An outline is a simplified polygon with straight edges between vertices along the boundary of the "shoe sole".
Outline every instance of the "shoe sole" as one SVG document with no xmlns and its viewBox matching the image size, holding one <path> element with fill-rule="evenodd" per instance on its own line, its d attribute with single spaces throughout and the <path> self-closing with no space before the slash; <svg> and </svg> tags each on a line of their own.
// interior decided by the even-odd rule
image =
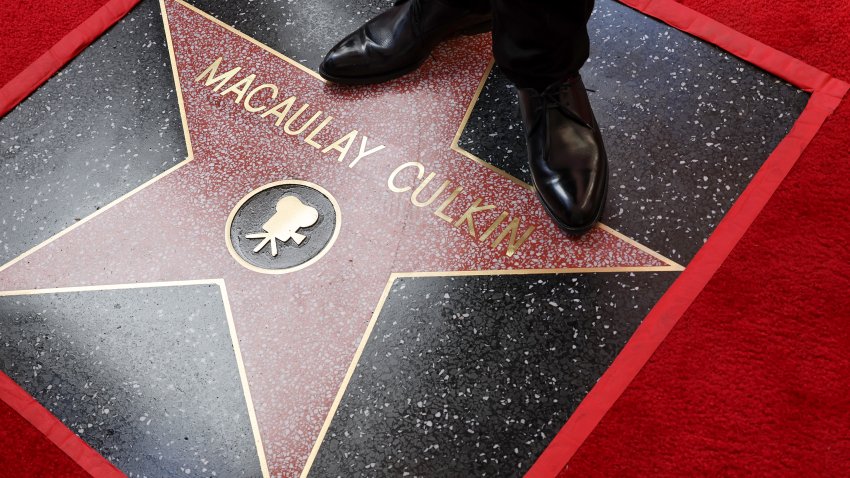
<svg viewBox="0 0 850 478">
<path fill-rule="evenodd" d="M 339 77 L 328 74 L 320 65 L 318 72 L 321 77 L 330 82 L 343 85 L 362 85 L 377 84 L 389 81 L 406 75 L 418 69 L 430 56 L 430 54 L 423 59 L 415 64 L 409 66 L 402 69 L 376 76 L 362 77 Z M 492 23 L 487 21 L 462 29 L 446 39 L 448 39 L 459 36 L 471 36 L 490 31 Z"/>
</svg>

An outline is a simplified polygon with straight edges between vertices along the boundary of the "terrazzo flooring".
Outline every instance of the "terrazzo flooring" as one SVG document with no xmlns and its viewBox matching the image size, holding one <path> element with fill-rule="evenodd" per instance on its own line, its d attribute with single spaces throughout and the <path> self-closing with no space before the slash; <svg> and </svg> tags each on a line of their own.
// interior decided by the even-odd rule
<svg viewBox="0 0 850 478">
<path fill-rule="evenodd" d="M 672 271 L 400 278 L 392 283 L 351 381 L 319 447 L 310 476 L 500 476 L 521 475 L 551 439 L 679 273 Z M 209 279 L 222 264 L 237 277 L 250 277 L 224 251 L 223 224 L 207 225 L 204 213 L 184 214 L 178 206 L 150 219 L 214 237 L 221 249 L 195 256 L 185 236 L 162 236 L 162 257 L 186 257 L 163 265 L 156 254 L 127 257 L 120 245 L 99 246 L 93 260 L 83 234 L 74 234 L 12 266 L 10 261 L 187 158 L 187 152 L 158 2 L 146 0 L 0 122 L 0 268 L 0 290 L 73 286 L 149 281 L 147 277 Z M 216 472 L 218 476 L 260 476 L 260 466 L 235 361 L 219 290 L 213 285 L 0 297 L 5 371 L 93 447 L 131 476 Z M 590 26 L 593 51 L 583 76 L 605 137 L 611 163 L 611 191 L 603 223 L 663 256 L 686 266 L 802 111 L 808 95 L 717 49 L 611 1 L 600 0 Z M 353 249 L 331 250 L 353 260 L 334 263 L 342 273 L 309 278 L 311 286 L 296 294 L 265 280 L 230 280 L 237 326 L 259 416 L 259 426 L 272 476 L 295 476 L 301 471 L 369 317 L 351 310 L 374 310 L 387 276 L 357 281 L 358 273 L 385 263 L 359 261 Z M 383 1 L 278 1 L 189 2 L 312 69 L 338 39 L 389 4 Z M 460 138 L 459 146 L 523 181 L 529 181 L 514 91 L 496 67 L 490 74 Z M 299 315 L 269 323 L 260 312 L 267 293 L 298 311 L 360 291 L 361 295 L 312 318 Z M 335 363 L 331 373 L 319 373 L 312 367 L 277 369 L 262 360 L 287 356 L 316 356 L 316 363 Z M 229 206 L 252 189 L 279 177 L 245 166 L 255 178 L 229 193 Z M 402 135 L 386 145 L 416 154 L 433 154 L 435 145 Z M 402 114 L 421 109 L 389 87 L 376 90 Z M 226 190 L 212 176 L 196 205 L 201 212 Z M 303 404 L 302 421 L 284 421 L 285 410 Z M 434 71 L 458 48 L 454 43 L 437 53 Z M 108 220 L 98 217 L 84 227 L 111 229 Z M 328 106 L 344 111 L 342 97 L 329 97 Z M 145 210 L 126 209 L 123 215 L 145 219 Z M 320 393 L 293 386 L 313 380 Z M 122 260 L 141 265 L 116 272 Z M 459 78 L 457 84 L 477 84 L 478 78 Z M 219 102 L 215 114 L 232 114 Z M 141 367 L 148 354 L 157 365 Z"/>
</svg>

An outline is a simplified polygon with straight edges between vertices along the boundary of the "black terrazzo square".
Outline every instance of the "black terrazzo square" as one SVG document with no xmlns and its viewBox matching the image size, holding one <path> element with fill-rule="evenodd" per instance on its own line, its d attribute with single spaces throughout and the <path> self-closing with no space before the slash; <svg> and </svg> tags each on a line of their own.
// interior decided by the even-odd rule
<svg viewBox="0 0 850 478">
<path fill-rule="evenodd" d="M 178 286 L 0 296 L 0 364 L 2 370 L 70 429 L 130 477 L 205 476 L 257 478 L 263 476 L 221 293 L 217 285 Z"/>
<path fill-rule="evenodd" d="M 402 476 L 419 477 L 522 476 L 604 372 L 677 273 L 600 273 L 563 276 L 525 276 L 526 285 L 519 287 L 508 277 L 408 278 L 396 280 L 375 325 L 310 472 L 310 477 L 346 477 Z"/>
</svg>

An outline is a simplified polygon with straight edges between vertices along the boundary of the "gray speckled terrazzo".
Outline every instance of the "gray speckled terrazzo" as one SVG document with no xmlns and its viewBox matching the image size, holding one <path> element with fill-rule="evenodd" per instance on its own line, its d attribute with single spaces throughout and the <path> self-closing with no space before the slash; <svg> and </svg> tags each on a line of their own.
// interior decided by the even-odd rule
<svg viewBox="0 0 850 478">
<path fill-rule="evenodd" d="M 689 261 L 805 106 L 808 95 L 717 49 L 611 1 L 602 0 L 591 22 L 592 58 L 583 71 L 599 121 L 603 125 L 612 168 L 610 194 L 604 222 L 672 259 L 685 263 Z M 183 159 L 186 153 L 157 2 L 146 0 L 0 122 L 0 263 L 6 262 Z M 386 6 L 384 1 L 338 2 L 208 2 L 197 0 L 191 3 L 314 68 L 326 50 L 340 37 Z M 520 178 L 529 180 L 514 90 L 496 68 L 490 78 L 459 143 L 463 147 Z"/>
<path fill-rule="evenodd" d="M 788 132 L 808 100 L 809 95 L 735 57 L 613 1 L 599 1 L 590 23 L 591 57 L 582 72 L 598 120 L 602 128 L 611 168 L 607 206 L 602 222 L 658 252 L 686 266 L 776 146 Z M 496 66 L 490 76 L 459 143 L 462 147 L 525 181 L 531 181 L 527 165 L 524 136 L 514 88 Z"/>
<path fill-rule="evenodd" d="M 219 287 L 214 285 L 188 286 L 58 293 L 0 297 L 0 365 L 7 374 L 73 431 L 130 477 L 201 476 L 261 478 L 259 461 Z"/>
<path fill-rule="evenodd" d="M 591 37 L 591 59 L 582 71 L 593 105 L 604 134 L 611 163 L 610 192 L 603 222 L 683 265 L 689 262 L 805 107 L 809 95 L 714 47 L 611 0 L 599 0 L 588 29 Z M 380 0 L 306 2 L 302 0 L 268 0 L 243 3 L 190 0 L 193 5 L 316 70 L 324 54 L 342 37 L 392 3 Z M 530 182 L 523 132 L 514 88 L 496 67 L 490 76 L 460 140 L 461 146 L 520 179 Z"/>
<path fill-rule="evenodd" d="M 186 158 L 187 154 L 159 8 L 157 0 L 145 0 L 22 103 L 0 120 L 0 265 L 11 260 Z"/>
<path fill-rule="evenodd" d="M 355 30 L 363 23 L 393 4 L 395 0 L 323 0 L 318 2 L 310 0 L 259 0 L 247 1 L 187 0 L 190 4 L 270 47 L 281 52 L 316 71 L 326 52 L 344 36 Z"/>
<path fill-rule="evenodd" d="M 342 477 L 407 476 L 416 477 L 522 476 L 619 352 L 625 342 L 677 273 L 645 273 L 641 274 L 578 274 L 567 277 L 531 276 L 521 288 L 506 277 L 485 277 L 445 279 L 400 279 L 395 282 L 311 470 L 310 477 Z"/>
<path fill-rule="evenodd" d="M 311 476 L 491 476 L 515 469 L 518 476 L 528 467 L 607 367 L 650 308 L 678 274 L 585 275 L 407 279 L 396 282 Z M 611 193 L 604 223 L 686 265 L 796 118 L 809 96 L 722 52 L 609 0 L 599 0 L 591 25 L 593 56 L 583 73 L 611 155 Z M 0 266 L 187 156 L 160 17 L 156 0 L 146 0 L 0 122 Z M 82 387 L 92 372 L 76 338 L 74 347 L 56 338 L 62 334 L 47 330 L 38 347 L 4 348 L 9 353 L 43 354 L 43 347 L 57 347 L 64 354 L 47 376 L 43 367 L 37 380 L 32 379 L 33 359 L 3 359 L 3 369 L 58 414 L 67 406 L 68 425 L 119 466 L 164 456 L 194 472 L 210 456 L 197 454 L 196 442 L 174 433 L 186 427 L 183 414 L 150 436 L 140 432 L 145 422 L 126 410 L 147 412 L 148 402 L 131 399 L 133 379 L 99 374 L 96 384 L 115 391 L 117 407 L 102 394 L 75 410 L 76 403 L 46 387 Z M 326 51 L 341 37 L 390 4 L 389 0 L 190 0 L 190 3 L 314 69 Z M 496 68 L 488 81 L 461 139 L 461 146 L 526 181 L 525 152 L 514 91 Z M 0 300 L 0 320 L 8 310 L 48 310 L 60 323 L 78 321 L 103 322 L 111 299 L 68 300 L 59 294 Z M 243 440 L 245 427 L 223 420 L 194 429 L 207 449 L 221 445 L 218 427 L 243 427 L 240 442 L 213 459 L 256 460 L 256 451 Z M 176 355 L 165 349 L 156 359 L 178 364 L 173 371 L 189 382 L 204 379 L 197 362 L 174 362 Z M 31 322 L 33 328 L 13 327 L 5 332 L 34 338 L 46 322 Z M 220 304 L 220 296 L 195 297 L 182 307 Z M 233 371 L 226 367 L 208 378 L 227 382 Z M 130 470 L 131 476 L 160 476 L 167 473 Z M 139 370 L 136 375 L 164 373 L 168 367 Z M 185 324 L 165 327 L 159 332 L 177 334 Z M 439 370 L 461 370 L 445 380 Z M 254 477 L 253 460 L 243 468 Z M 90 343 L 88 351 L 112 342 Z M 143 304 L 129 301 L 125 312 Z"/>
</svg>

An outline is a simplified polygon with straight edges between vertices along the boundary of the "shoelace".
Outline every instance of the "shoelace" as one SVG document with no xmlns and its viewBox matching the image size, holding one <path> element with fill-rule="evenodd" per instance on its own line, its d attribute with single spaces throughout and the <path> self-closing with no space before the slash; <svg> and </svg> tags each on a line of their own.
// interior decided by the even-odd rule
<svg viewBox="0 0 850 478">
<path fill-rule="evenodd" d="M 561 84 L 554 84 L 549 86 L 541 93 L 547 108 L 557 108 L 563 114 L 569 118 L 586 127 L 592 129 L 592 126 L 588 123 L 576 113 L 561 103 L 560 95 L 563 88 L 571 88 L 574 86 L 570 83 L 566 82 Z"/>
</svg>

